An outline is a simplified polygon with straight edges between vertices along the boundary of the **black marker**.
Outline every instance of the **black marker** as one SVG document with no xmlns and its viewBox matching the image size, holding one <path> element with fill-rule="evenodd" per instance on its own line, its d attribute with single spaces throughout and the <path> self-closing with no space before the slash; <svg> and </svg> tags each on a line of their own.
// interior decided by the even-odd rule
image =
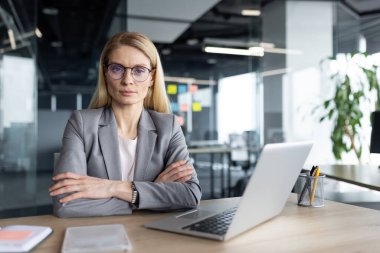
<svg viewBox="0 0 380 253">
<path fill-rule="evenodd" d="M 312 166 L 312 170 L 311 168 L 309 175 L 306 174 L 306 182 L 300 194 L 300 196 L 298 200 L 298 204 L 300 204 L 302 201 L 305 195 L 307 189 L 310 192 L 311 191 L 310 186 L 311 182 L 310 181 L 310 176 L 313 176 L 313 174 L 315 171 L 317 167 L 318 166 Z"/>
</svg>

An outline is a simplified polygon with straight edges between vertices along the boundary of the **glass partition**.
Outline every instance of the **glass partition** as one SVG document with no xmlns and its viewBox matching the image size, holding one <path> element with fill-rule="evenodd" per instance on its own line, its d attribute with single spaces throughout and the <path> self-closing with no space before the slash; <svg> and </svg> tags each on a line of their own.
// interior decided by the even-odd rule
<svg viewBox="0 0 380 253">
<path fill-rule="evenodd" d="M 38 205 L 47 203 L 48 193 L 39 195 L 40 187 L 36 169 L 37 127 L 37 76 L 38 71 L 36 61 L 37 54 L 36 47 L 36 41 L 40 33 L 36 25 L 36 8 L 37 0 L 24 3 L 17 1 L 3 1 L 0 7 L 0 26 L 1 34 L 6 35 L 1 37 L 0 60 L 0 200 L 0 217 L 11 215 L 22 215 L 26 209 L 34 213 Z"/>
</svg>

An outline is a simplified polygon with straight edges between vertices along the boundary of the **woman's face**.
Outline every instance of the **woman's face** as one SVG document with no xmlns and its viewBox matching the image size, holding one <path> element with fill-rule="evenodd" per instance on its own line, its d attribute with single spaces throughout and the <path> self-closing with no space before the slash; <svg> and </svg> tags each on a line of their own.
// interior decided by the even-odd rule
<svg viewBox="0 0 380 253">
<path fill-rule="evenodd" d="M 152 69 L 149 59 L 142 52 L 135 48 L 130 46 L 121 46 L 109 54 L 108 68 L 105 69 L 105 74 L 108 94 L 112 97 L 112 106 L 121 106 L 121 107 L 134 105 L 143 106 L 143 102 L 148 92 L 149 87 L 153 84 L 152 74 L 148 72 Z"/>
</svg>

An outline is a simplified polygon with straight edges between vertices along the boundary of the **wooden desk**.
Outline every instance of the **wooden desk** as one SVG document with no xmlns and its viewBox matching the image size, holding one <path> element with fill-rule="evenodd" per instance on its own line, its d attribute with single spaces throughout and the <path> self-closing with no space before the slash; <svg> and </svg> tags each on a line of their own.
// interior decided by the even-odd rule
<svg viewBox="0 0 380 253">
<path fill-rule="evenodd" d="M 364 187 L 374 190 L 380 191 L 380 170 L 377 166 L 363 165 L 320 165 L 321 171 L 322 173 L 326 174 L 327 177 L 342 181 Z"/>
<path fill-rule="evenodd" d="M 225 242 L 221 242 L 148 229 L 142 226 L 146 223 L 174 213 L 155 213 L 147 211 L 140 211 L 128 216 L 116 216 L 108 217 L 60 219 L 50 215 L 6 219 L 0 220 L 1 226 L 16 224 L 44 225 L 53 227 L 54 232 L 32 252 L 38 253 L 52 253 L 59 252 L 62 244 L 65 228 L 71 226 L 124 223 L 133 246 L 132 253 L 149 253 L 153 252 L 157 253 L 216 252 L 229 252 L 233 253 L 248 252 L 378 252 L 380 245 L 380 211 L 329 201 L 326 201 L 326 207 L 319 208 L 300 207 L 296 205 L 296 196 L 292 194 L 289 199 L 281 215 L 237 237 Z M 230 200 L 228 199 L 202 201 L 202 206 L 212 201 L 218 202 Z"/>
</svg>

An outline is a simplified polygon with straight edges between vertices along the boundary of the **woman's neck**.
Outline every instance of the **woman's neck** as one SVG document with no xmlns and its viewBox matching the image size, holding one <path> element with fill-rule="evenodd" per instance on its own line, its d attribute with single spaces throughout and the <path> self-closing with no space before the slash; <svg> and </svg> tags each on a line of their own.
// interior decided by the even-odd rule
<svg viewBox="0 0 380 253">
<path fill-rule="evenodd" d="M 137 107 L 131 106 L 125 107 L 120 107 L 112 105 L 112 109 L 114 113 L 117 122 L 118 130 L 119 135 L 120 135 L 125 138 L 134 140 L 137 136 L 137 133 L 138 125 L 143 108 L 141 107 L 135 108 Z"/>
</svg>

